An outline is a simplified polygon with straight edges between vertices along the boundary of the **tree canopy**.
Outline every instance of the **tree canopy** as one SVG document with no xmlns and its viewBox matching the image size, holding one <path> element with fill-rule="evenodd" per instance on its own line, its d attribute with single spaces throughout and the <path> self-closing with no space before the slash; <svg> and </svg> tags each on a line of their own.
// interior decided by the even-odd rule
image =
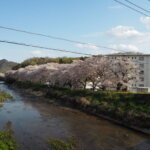
<svg viewBox="0 0 150 150">
<path fill-rule="evenodd" d="M 18 64 L 12 68 L 14 69 L 12 70 L 16 70 L 20 68 L 23 68 L 30 65 L 38 65 L 50 63 L 54 63 L 65 64 L 70 64 L 75 60 L 83 60 L 86 58 L 84 57 L 73 57 L 75 58 L 71 57 L 60 57 L 56 58 L 44 57 L 35 57 L 28 59 L 19 64 Z"/>
</svg>

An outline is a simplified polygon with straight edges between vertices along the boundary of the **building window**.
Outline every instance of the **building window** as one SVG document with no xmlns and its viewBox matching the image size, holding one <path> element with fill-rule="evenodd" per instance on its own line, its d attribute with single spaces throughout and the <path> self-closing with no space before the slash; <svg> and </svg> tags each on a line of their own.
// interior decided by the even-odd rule
<svg viewBox="0 0 150 150">
<path fill-rule="evenodd" d="M 139 74 L 143 75 L 144 73 L 144 71 L 142 69 Z"/>
<path fill-rule="evenodd" d="M 144 64 L 140 64 L 140 67 L 143 68 L 144 68 Z"/>
<path fill-rule="evenodd" d="M 140 55 L 139 60 L 143 61 L 145 59 L 143 58 L 145 57 L 141 56 Z"/>
<path fill-rule="evenodd" d="M 144 84 L 139 84 L 140 87 L 144 87 Z"/>
<path fill-rule="evenodd" d="M 132 84 L 132 87 L 136 87 L 136 84 Z"/>
<path fill-rule="evenodd" d="M 140 80 L 142 83 L 144 81 L 144 77 L 141 77 Z"/>
</svg>

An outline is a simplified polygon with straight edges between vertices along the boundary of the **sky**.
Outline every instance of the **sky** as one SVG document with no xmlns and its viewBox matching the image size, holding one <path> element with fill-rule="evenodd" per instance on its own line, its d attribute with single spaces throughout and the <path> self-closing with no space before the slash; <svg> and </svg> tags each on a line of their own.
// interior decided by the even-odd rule
<svg viewBox="0 0 150 150">
<path fill-rule="evenodd" d="M 101 54 L 112 53 L 116 51 L 114 51 L 97 47 L 93 44 L 101 45 L 121 50 L 149 53 L 150 55 L 150 18 L 136 12 L 117 3 L 113 0 L 7 0 L 0 1 L 0 26 L 10 27 L 28 31 L 40 33 L 64 38 L 89 43 L 88 45 L 84 44 L 79 44 L 71 43 L 63 41 L 56 40 L 44 37 L 40 37 L 33 35 L 0 29 L 0 40 L 5 40 L 30 44 L 48 47 L 52 48 L 56 48 L 85 53 L 95 54 Z M 2 43 L 0 43 L 0 59 L 7 59 L 13 61 L 20 62 L 28 58 L 33 57 L 65 57 L 77 57 L 82 55 L 46 50 Z M 150 0 L 129 0 L 143 7 L 148 10 L 150 10 Z M 119 1 L 125 2 L 124 0 Z"/>
</svg>

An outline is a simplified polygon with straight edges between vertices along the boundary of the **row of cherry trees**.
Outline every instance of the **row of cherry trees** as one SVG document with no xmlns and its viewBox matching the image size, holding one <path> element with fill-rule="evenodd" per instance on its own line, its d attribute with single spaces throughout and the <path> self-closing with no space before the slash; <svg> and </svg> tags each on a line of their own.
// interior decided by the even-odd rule
<svg viewBox="0 0 150 150">
<path fill-rule="evenodd" d="M 73 88 L 90 88 L 94 90 L 97 89 L 105 90 L 112 89 L 123 90 L 127 90 L 130 86 L 133 81 L 139 81 L 139 74 L 138 70 L 139 70 L 138 66 L 132 61 L 130 59 L 124 58 L 119 58 L 114 60 L 110 59 L 107 57 L 90 57 L 92 58 L 88 58 L 84 61 L 80 61 L 82 60 L 75 61 L 71 64 L 64 64 L 50 63 L 42 65 L 37 66 L 28 66 L 24 68 L 21 68 L 17 70 L 13 70 L 6 73 L 6 78 L 12 78 L 21 81 L 27 81 L 44 84 L 48 84 L 51 86 L 55 86 Z"/>
</svg>

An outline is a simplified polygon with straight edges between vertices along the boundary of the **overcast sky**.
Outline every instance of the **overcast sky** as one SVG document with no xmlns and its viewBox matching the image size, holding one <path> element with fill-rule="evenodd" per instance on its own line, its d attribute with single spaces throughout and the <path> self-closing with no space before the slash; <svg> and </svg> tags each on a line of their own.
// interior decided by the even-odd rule
<svg viewBox="0 0 150 150">
<path fill-rule="evenodd" d="M 0 26 L 12 27 L 24 30 L 46 34 L 65 38 L 80 41 L 102 45 L 110 47 L 121 50 L 136 51 L 146 53 L 150 53 L 150 18 L 141 15 L 125 7 L 120 5 L 112 0 L 4 0 L 0 2 Z M 21 42 L 38 45 L 55 48 L 63 49 L 85 53 L 98 54 L 111 53 L 114 51 L 99 48 L 91 44 L 87 45 L 77 44 L 40 37 L 35 36 L 17 32 L 0 29 L 0 40 L 6 40 L 18 42 Z M 39 49 L 1 43 L 0 44 L 0 59 L 4 58 L 10 60 L 20 62 L 27 58 L 35 56 L 45 56 L 54 57 L 67 56 L 69 57 L 80 56 L 80 55 L 64 53 Z M 150 9 L 150 1 L 146 0 L 130 0 L 133 2 L 143 7 L 148 10 Z"/>
</svg>

